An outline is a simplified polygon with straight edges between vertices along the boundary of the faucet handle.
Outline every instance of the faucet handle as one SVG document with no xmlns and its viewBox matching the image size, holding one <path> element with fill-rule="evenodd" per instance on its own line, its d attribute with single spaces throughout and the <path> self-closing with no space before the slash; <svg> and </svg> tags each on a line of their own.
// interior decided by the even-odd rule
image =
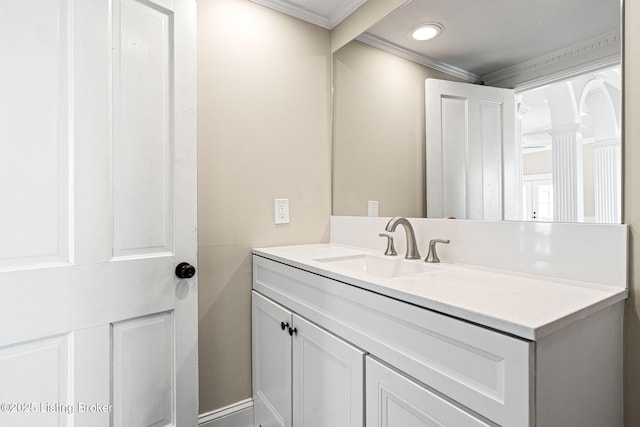
<svg viewBox="0 0 640 427">
<path fill-rule="evenodd" d="M 395 256 L 398 254 L 397 253 L 394 246 L 393 236 L 390 234 L 384 233 L 380 233 L 379 236 L 382 237 L 386 237 L 387 239 L 387 247 L 385 251 L 384 255 L 389 256 Z"/>
<path fill-rule="evenodd" d="M 439 243 L 449 244 L 451 240 L 436 239 L 432 239 L 429 243 L 429 248 L 427 257 L 425 258 L 425 262 L 432 263 L 439 263 L 440 261 L 437 255 L 436 248 L 436 244 Z"/>
</svg>

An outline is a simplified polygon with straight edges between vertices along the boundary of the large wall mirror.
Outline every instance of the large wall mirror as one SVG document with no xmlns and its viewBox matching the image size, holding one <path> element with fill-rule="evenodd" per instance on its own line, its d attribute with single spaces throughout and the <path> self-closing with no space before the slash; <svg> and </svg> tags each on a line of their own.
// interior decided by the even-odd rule
<svg viewBox="0 0 640 427">
<path fill-rule="evenodd" d="M 333 54 L 333 214 L 362 216 L 451 217 L 472 219 L 617 223 L 621 221 L 621 0 L 545 0 L 541 1 L 411 0 Z M 426 41 L 413 40 L 411 32 L 424 23 L 436 24 L 437 37 Z M 499 103 L 481 94 L 478 105 L 474 93 L 480 87 L 506 94 Z M 438 82 L 438 90 L 430 89 L 427 81 Z M 505 124 L 496 117 L 507 117 Z"/>
</svg>

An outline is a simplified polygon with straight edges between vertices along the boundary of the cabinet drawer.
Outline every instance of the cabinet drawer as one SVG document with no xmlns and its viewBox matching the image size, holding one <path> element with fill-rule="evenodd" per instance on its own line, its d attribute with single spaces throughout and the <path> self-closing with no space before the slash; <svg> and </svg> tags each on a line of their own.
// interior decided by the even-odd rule
<svg viewBox="0 0 640 427">
<path fill-rule="evenodd" d="M 532 426 L 533 346 L 531 342 L 513 337 L 353 286 L 254 255 L 254 288 L 350 342 L 474 411 L 503 426 Z"/>
<path fill-rule="evenodd" d="M 468 427 L 489 427 L 490 425 L 477 417 L 392 369 L 367 356 L 366 361 L 366 425 L 370 427 L 428 427 L 432 426 L 455 427 L 463 426 Z"/>
</svg>

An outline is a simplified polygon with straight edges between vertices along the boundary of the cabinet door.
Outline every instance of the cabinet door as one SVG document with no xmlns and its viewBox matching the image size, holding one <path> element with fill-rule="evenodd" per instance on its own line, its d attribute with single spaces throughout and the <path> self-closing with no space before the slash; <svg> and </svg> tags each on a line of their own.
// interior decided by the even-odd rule
<svg viewBox="0 0 640 427">
<path fill-rule="evenodd" d="M 295 330 L 293 337 L 293 425 L 297 427 L 363 427 L 364 388 L 363 377 L 364 353 L 358 349 L 294 314 L 293 319 Z"/>
<path fill-rule="evenodd" d="M 444 399 L 422 386 L 399 373 L 369 357 L 366 357 L 366 426 L 371 427 L 473 427 L 483 426 L 488 427 L 489 425 L 452 403 Z"/>
<path fill-rule="evenodd" d="M 292 396 L 291 387 L 291 338 L 288 332 L 288 327 L 292 322 L 290 311 L 252 291 L 252 301 L 253 391 L 255 422 L 255 427 L 291 427 L 291 400 Z M 280 326 L 284 323 L 288 325 L 284 329 Z"/>
</svg>

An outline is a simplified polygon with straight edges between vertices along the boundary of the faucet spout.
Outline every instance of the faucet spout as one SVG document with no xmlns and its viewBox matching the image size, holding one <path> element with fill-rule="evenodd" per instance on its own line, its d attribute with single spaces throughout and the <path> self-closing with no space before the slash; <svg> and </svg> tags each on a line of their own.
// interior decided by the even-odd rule
<svg viewBox="0 0 640 427">
<path fill-rule="evenodd" d="M 406 218 L 402 217 L 393 217 L 388 223 L 385 230 L 389 232 L 394 232 L 398 225 L 402 225 L 405 231 L 406 235 L 406 252 L 405 259 L 420 259 L 421 257 L 418 250 L 415 238 L 415 234 L 413 229 L 410 223 Z"/>
</svg>

